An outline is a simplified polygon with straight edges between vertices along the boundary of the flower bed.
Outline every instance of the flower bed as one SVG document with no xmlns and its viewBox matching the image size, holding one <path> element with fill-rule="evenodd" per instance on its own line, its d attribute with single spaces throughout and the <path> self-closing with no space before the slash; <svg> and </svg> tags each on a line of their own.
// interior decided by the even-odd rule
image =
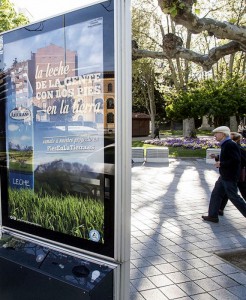
<svg viewBox="0 0 246 300">
<path fill-rule="evenodd" d="M 167 137 L 169 138 L 162 138 L 159 140 L 157 139 L 145 140 L 144 143 L 158 146 L 171 147 L 181 147 L 185 149 L 189 149 L 193 150 L 200 149 L 215 148 L 219 148 L 219 144 L 215 139 L 214 137 L 210 137 L 192 138 L 187 138 L 181 137 L 177 138 L 173 138 Z M 246 148 L 246 139 L 244 138 L 243 137 L 241 144 L 242 146 Z"/>
</svg>

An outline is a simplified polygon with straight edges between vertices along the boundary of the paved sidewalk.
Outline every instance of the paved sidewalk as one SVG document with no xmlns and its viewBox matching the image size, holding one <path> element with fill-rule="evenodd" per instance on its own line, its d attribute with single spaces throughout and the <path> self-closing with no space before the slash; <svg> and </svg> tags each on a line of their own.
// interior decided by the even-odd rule
<svg viewBox="0 0 246 300">
<path fill-rule="evenodd" d="M 246 272 L 232 265 L 216 255 L 216 252 L 241 249 L 246 249 L 246 220 L 230 202 L 227 206 L 224 215 L 218 224 L 205 222 L 201 218 L 202 214 L 206 214 L 208 209 L 209 197 L 215 181 L 218 176 L 218 171 L 211 165 L 206 164 L 204 159 L 170 159 L 168 164 L 135 164 L 132 169 L 132 216 L 131 273 L 131 300 L 198 299 L 208 300 L 212 299 L 227 300 L 246 299 Z"/>
</svg>

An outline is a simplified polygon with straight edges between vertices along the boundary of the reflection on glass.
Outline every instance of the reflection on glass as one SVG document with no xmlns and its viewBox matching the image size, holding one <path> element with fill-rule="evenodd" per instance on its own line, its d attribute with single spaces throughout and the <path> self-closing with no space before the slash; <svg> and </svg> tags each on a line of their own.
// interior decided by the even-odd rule
<svg viewBox="0 0 246 300">
<path fill-rule="evenodd" d="M 81 10 L 17 30 L 3 36 L 4 78 L 2 87 L 7 84 L 10 88 L 5 91 L 6 106 L 5 114 L 7 161 L 9 184 L 8 212 L 9 219 L 95 242 L 105 243 L 105 204 L 105 194 L 109 194 L 112 180 L 105 177 L 114 175 L 114 163 L 105 168 L 105 148 L 108 132 L 112 133 L 109 140 L 114 136 L 114 97 L 113 91 L 114 79 L 114 66 L 113 45 L 113 27 L 109 30 L 113 15 L 108 13 L 102 5 L 98 5 L 101 16 L 89 9 L 87 14 Z M 107 109 L 111 110 L 112 117 L 108 118 Z M 97 160 L 91 160 L 92 154 L 96 154 Z M 110 32 L 109 42 L 104 40 Z M 114 153 L 110 153 L 114 162 Z M 105 105 L 107 99 L 111 101 Z M 106 44 L 108 52 L 105 52 Z"/>
</svg>

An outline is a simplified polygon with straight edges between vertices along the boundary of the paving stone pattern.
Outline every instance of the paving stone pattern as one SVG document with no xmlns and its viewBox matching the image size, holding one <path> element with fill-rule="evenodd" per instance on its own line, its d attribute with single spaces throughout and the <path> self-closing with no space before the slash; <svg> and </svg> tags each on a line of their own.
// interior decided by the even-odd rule
<svg viewBox="0 0 246 300">
<path fill-rule="evenodd" d="M 207 212 L 210 194 L 218 175 L 218 170 L 212 165 L 206 164 L 205 159 L 170 159 L 168 163 L 163 164 L 157 163 L 134 164 L 132 171 L 132 183 L 131 266 L 130 280 L 131 284 L 130 300 L 156 300 L 177 299 L 210 300 L 214 299 L 223 300 L 246 299 L 246 272 L 240 269 L 219 257 L 214 253 L 219 252 L 246 248 L 246 220 L 233 205 L 229 202 L 218 224 L 205 222 L 200 217 Z"/>
</svg>

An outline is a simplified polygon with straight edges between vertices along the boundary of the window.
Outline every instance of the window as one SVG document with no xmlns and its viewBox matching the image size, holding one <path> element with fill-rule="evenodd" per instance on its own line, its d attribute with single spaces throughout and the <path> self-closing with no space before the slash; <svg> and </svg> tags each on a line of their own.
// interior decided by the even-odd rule
<svg viewBox="0 0 246 300">
<path fill-rule="evenodd" d="M 108 92 L 113 92 L 113 87 L 112 83 L 109 83 L 108 86 Z"/>
<path fill-rule="evenodd" d="M 112 113 L 108 113 L 107 116 L 107 123 L 114 123 L 114 114 Z"/>
<path fill-rule="evenodd" d="M 107 101 L 107 109 L 114 109 L 114 99 L 112 98 L 108 98 Z"/>
</svg>

